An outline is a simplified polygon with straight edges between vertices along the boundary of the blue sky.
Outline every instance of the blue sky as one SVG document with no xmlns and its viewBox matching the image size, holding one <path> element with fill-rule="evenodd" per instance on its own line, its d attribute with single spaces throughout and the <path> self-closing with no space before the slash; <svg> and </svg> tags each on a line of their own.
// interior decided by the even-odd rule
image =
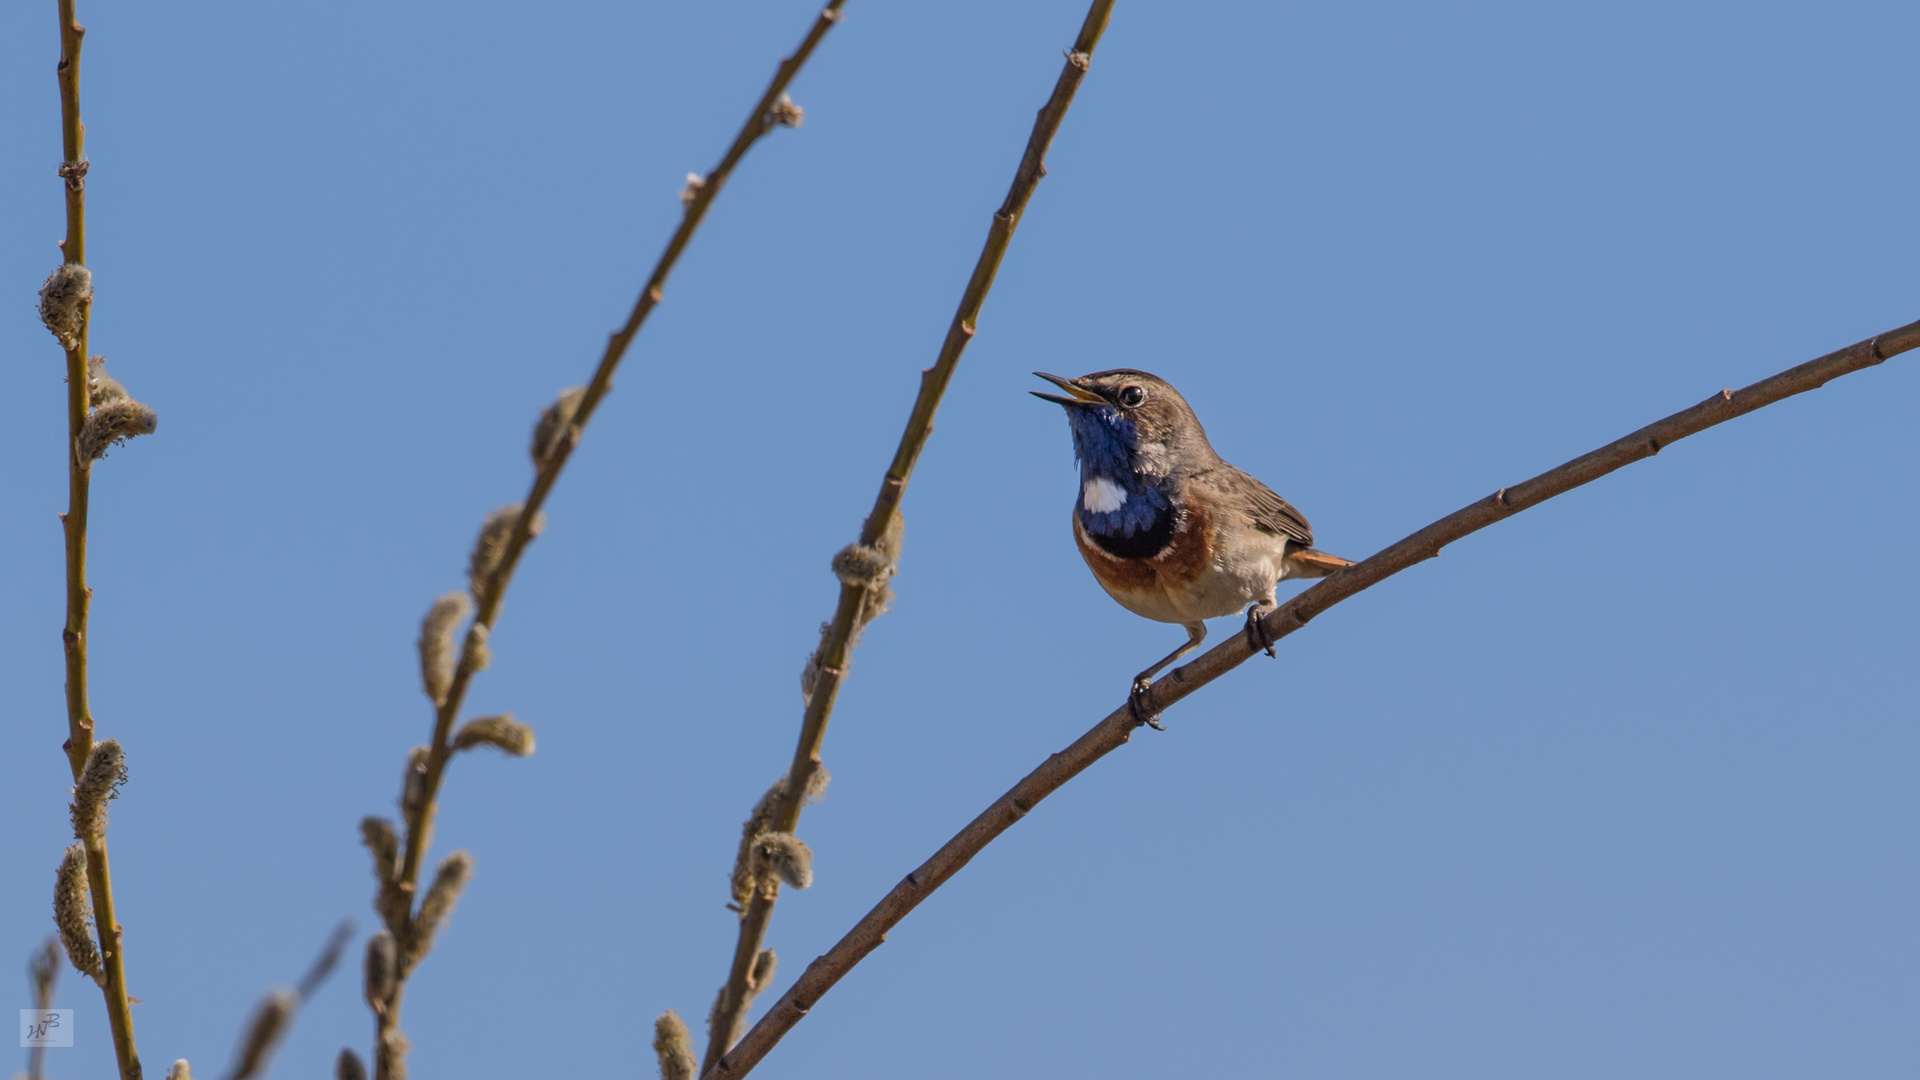
<svg viewBox="0 0 1920 1080">
<path fill-rule="evenodd" d="M 910 918 L 765 1063 L 768 1077 L 1167 1076 L 1199 1071 L 1322 1077 L 1911 1077 L 1920 949 L 1913 535 L 1920 530 L 1920 361 L 1907 356 L 1713 431 L 1488 531 L 1337 609 L 1187 703 L 1042 806 Z M 787 981 L 972 814 L 1120 701 L 1129 676 L 1181 638 L 1112 604 L 1079 561 L 1067 529 L 1075 481 L 1066 426 L 1027 372 L 1144 367 L 1180 387 L 1224 454 L 1300 506 L 1324 548 L 1358 558 L 1462 505 L 1710 395 L 1919 317 L 1914 80 L 1895 59 L 1920 15 L 1894 4 L 1122 4 L 1062 133 L 909 492 L 899 600 L 860 649 L 825 748 L 834 786 L 804 820 L 818 883 L 780 903 L 771 937 Z M 110 834 L 141 1048 L 151 1075 L 181 1055 L 217 1075 L 255 998 L 297 977 L 338 918 L 374 926 L 358 818 L 390 811 L 406 750 L 427 736 L 411 641 L 430 598 L 457 585 L 480 518 L 526 489 L 525 435 L 545 402 L 585 377 L 677 219 L 683 176 L 708 170 L 815 9 L 808 4 L 124 4 L 83 5 L 95 348 L 161 422 L 94 472 L 94 712 L 133 768 Z M 512 710 L 540 733 L 531 760 L 462 757 L 450 774 L 435 851 L 472 850 L 477 877 L 406 999 L 415 1075 L 612 1075 L 651 1070 L 648 1024 L 666 1006 L 703 1018 L 732 947 L 726 881 L 740 820 L 792 753 L 801 665 L 835 594 L 828 558 L 853 537 L 1083 8 L 1060 0 L 897 6 L 854 1 L 793 90 L 807 123 L 757 145 L 715 206 L 548 507 L 550 523 L 516 579 L 471 709 Z M 39 942 L 65 827 L 58 511 L 65 506 L 61 357 L 32 312 L 61 231 L 52 0 L 0 12 L 0 520 L 0 812 L 13 852 L 0 876 L 0 965 Z M 322 991 L 281 1053 L 280 1075 L 317 1075 L 372 1028 L 349 970 Z M 52 1076 L 108 1075 L 112 1058 L 97 993 L 69 971 L 80 1045 L 52 1053 Z"/>
</svg>

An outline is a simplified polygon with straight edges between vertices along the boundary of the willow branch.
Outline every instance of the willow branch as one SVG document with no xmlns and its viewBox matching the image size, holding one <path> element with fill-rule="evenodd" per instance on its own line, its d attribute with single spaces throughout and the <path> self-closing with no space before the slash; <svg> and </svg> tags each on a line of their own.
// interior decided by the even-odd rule
<svg viewBox="0 0 1920 1080">
<path fill-rule="evenodd" d="M 89 410 L 88 330 L 91 304 L 83 304 L 74 347 L 66 350 L 69 484 L 69 510 L 62 516 L 66 571 L 66 619 L 62 630 L 69 729 L 65 746 L 72 774 L 77 782 L 93 745 L 94 726 L 88 698 L 87 639 L 91 592 L 86 582 L 87 534 L 91 462 L 76 450 Z M 84 132 L 79 103 L 81 45 L 85 31 L 76 21 L 75 0 L 58 0 L 61 55 L 56 70 L 60 98 L 63 157 L 59 173 L 63 180 L 67 229 L 61 245 L 66 264 L 85 264 L 85 177 Z M 121 930 L 117 922 L 104 835 L 87 839 L 89 890 L 97 924 L 104 975 L 102 986 L 121 1080 L 137 1080 L 141 1076 L 127 991 Z"/>
<path fill-rule="evenodd" d="M 1006 198 L 994 214 L 984 244 L 934 365 L 922 371 L 921 385 L 905 429 L 860 534 L 859 544 L 872 548 L 887 534 L 919 457 L 933 429 L 933 418 L 963 353 L 975 333 L 978 317 L 1009 243 L 1041 178 L 1046 174 L 1044 158 L 1090 65 L 1091 57 L 1109 21 L 1114 0 L 1094 0 L 1050 96 L 1039 111 Z M 835 612 L 819 651 L 820 666 L 808 702 L 782 799 L 774 814 L 773 831 L 792 834 L 798 823 L 810 785 L 821 763 L 820 751 L 852 647 L 864 618 L 870 590 L 860 584 L 843 582 Z M 750 977 L 778 896 L 777 883 L 756 891 L 743 914 L 728 980 L 715 1010 L 703 1071 L 711 1071 L 736 1038 L 751 1001 Z"/>
<path fill-rule="evenodd" d="M 612 334 L 567 426 L 539 463 L 522 511 L 484 594 L 476 597 L 477 608 L 445 699 L 438 707 L 418 810 L 409 815 L 399 887 L 411 896 L 417 884 L 420 864 L 430 840 L 440 784 L 451 752 L 450 736 L 475 670 L 486 665 L 473 662 L 482 652 L 517 564 L 534 532 L 543 505 L 602 399 L 610 391 L 614 372 L 651 311 L 661 302 L 665 283 L 710 206 L 754 142 L 777 126 L 778 109 L 786 90 L 828 31 L 840 20 L 844 0 L 829 0 L 794 53 L 781 61 L 775 75 L 718 165 L 697 184 L 690 185 L 683 216 L 623 325 Z M 382 1031 L 397 1025 L 400 995 L 397 988 L 390 1009 L 382 1018 Z"/>
<path fill-rule="evenodd" d="M 1920 321 L 1849 346 L 1736 391 L 1726 391 L 1515 486 L 1502 489 L 1418 531 L 1360 563 L 1340 571 L 1292 598 L 1267 617 L 1265 626 L 1275 640 L 1295 632 L 1328 608 L 1435 555 L 1447 544 L 1651 455 L 1681 439 L 1920 346 Z M 707 1078 L 745 1076 L 838 981 L 885 940 L 887 932 L 1035 805 L 1129 739 L 1138 723 L 1130 706 L 1123 703 L 1063 751 L 1049 757 L 898 884 L 832 948 L 816 960 Z M 1164 676 L 1152 689 L 1154 708 L 1172 706 L 1255 655 L 1245 636 L 1236 634 L 1198 659 Z"/>
</svg>

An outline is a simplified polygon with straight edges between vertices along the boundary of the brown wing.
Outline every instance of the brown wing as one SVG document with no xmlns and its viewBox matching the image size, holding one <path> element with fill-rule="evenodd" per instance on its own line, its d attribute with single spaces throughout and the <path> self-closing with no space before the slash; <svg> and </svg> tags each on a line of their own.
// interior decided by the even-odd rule
<svg viewBox="0 0 1920 1080">
<path fill-rule="evenodd" d="M 1203 479 L 1223 493 L 1231 506 L 1240 511 L 1253 527 L 1273 535 L 1287 537 L 1308 548 L 1313 544 L 1311 526 L 1299 511 L 1257 479 L 1232 465 L 1222 462 L 1220 468 L 1209 472 Z"/>
</svg>

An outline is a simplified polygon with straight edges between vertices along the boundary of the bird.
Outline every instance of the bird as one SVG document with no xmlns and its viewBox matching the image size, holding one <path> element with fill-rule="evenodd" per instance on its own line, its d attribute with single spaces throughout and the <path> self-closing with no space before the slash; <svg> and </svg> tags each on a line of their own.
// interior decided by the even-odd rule
<svg viewBox="0 0 1920 1080">
<path fill-rule="evenodd" d="M 1208 633 L 1204 620 L 1245 610 L 1248 647 L 1276 655 L 1263 618 L 1277 607 L 1275 588 L 1281 580 L 1325 577 L 1353 563 L 1315 548 L 1311 526 L 1300 512 L 1256 478 L 1219 457 L 1191 406 L 1171 384 L 1147 372 L 1122 368 L 1071 378 L 1034 372 L 1067 393 L 1031 392 L 1066 409 L 1081 480 L 1071 522 L 1077 547 L 1101 587 L 1124 608 L 1147 619 L 1183 625 L 1189 640 L 1134 677 L 1129 698 L 1136 720 L 1160 728 L 1149 697 L 1153 676 L 1200 645 Z"/>
</svg>

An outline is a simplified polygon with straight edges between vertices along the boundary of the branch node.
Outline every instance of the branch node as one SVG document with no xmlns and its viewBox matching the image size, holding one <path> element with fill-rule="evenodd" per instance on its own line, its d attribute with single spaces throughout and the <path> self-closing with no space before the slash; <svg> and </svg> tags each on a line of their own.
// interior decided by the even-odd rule
<svg viewBox="0 0 1920 1080">
<path fill-rule="evenodd" d="M 795 128 L 801 127 L 804 119 L 804 109 L 793 102 L 788 95 L 782 94 L 778 101 L 767 115 L 764 124 L 768 130 L 776 126 L 785 126 Z"/>
<path fill-rule="evenodd" d="M 1090 53 L 1068 50 L 1063 53 L 1070 66 L 1084 72 L 1090 68 L 1091 57 Z"/>
<path fill-rule="evenodd" d="M 57 170 L 57 174 L 64 179 L 66 188 L 71 191 L 78 192 L 84 190 L 85 185 L 84 180 L 90 167 L 90 162 L 84 158 L 76 162 L 71 161 L 62 163 Z"/>
<path fill-rule="evenodd" d="M 1648 437 L 1647 444 L 1650 454 L 1657 455 L 1663 447 L 1659 439 L 1655 437 Z"/>
</svg>

